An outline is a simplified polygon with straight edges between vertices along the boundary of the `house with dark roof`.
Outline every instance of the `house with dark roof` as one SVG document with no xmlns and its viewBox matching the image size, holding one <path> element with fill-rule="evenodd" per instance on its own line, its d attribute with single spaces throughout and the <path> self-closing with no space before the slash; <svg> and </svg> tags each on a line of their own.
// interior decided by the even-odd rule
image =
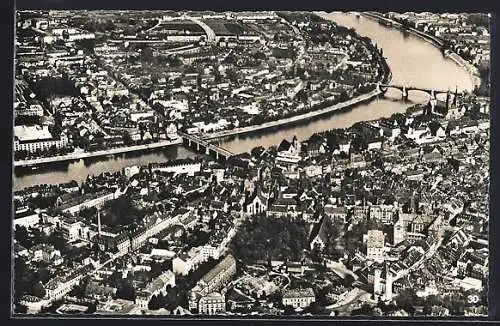
<svg viewBox="0 0 500 326">
<path fill-rule="evenodd" d="M 434 137 L 442 138 L 446 136 L 446 131 L 439 122 L 438 122 L 434 120 L 430 122 L 429 122 L 427 126 L 428 129 L 431 135 Z"/>
<path fill-rule="evenodd" d="M 95 281 L 89 281 L 85 289 L 85 296 L 89 298 L 95 299 L 100 301 L 102 300 L 111 299 L 116 293 L 117 289 L 100 283 Z"/>
<path fill-rule="evenodd" d="M 326 152 L 327 145 L 325 139 L 317 134 L 313 134 L 305 143 L 303 147 L 305 151 L 309 157 L 313 157 L 317 156 Z"/>
<path fill-rule="evenodd" d="M 312 235 L 310 243 L 310 246 L 311 250 L 318 246 L 320 250 L 324 250 L 323 249 L 326 245 L 327 244 L 329 235 L 328 234 L 328 223 L 331 223 L 331 219 L 327 216 L 324 216 L 321 220 L 320 222 L 315 225 L 311 234 Z"/>
<path fill-rule="evenodd" d="M 421 161 L 427 163 L 440 163 L 446 161 L 446 159 L 445 158 L 437 148 L 434 148 L 431 152 L 423 154 L 421 158 Z"/>
<path fill-rule="evenodd" d="M 389 137 L 387 138 L 393 139 L 400 135 L 401 131 L 401 129 L 398 124 L 397 120 L 395 120 L 391 121 L 387 119 L 380 121 L 380 127 L 383 131 L 384 136 Z"/>
<path fill-rule="evenodd" d="M 301 147 L 296 136 L 295 135 L 291 143 L 285 139 L 281 142 L 277 149 L 278 154 L 275 161 L 286 164 L 295 164 L 300 161 L 300 157 Z"/>
</svg>

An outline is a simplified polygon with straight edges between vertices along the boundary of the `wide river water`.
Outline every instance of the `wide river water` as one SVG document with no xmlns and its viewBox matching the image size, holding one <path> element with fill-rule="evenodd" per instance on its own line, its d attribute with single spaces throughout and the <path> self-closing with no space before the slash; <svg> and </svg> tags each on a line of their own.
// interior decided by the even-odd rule
<svg viewBox="0 0 500 326">
<path fill-rule="evenodd" d="M 459 91 L 472 89 L 472 82 L 468 73 L 453 61 L 443 56 L 440 50 L 421 38 L 399 30 L 381 25 L 377 22 L 362 16 L 358 17 L 349 13 L 330 13 L 323 16 L 341 25 L 355 29 L 360 35 L 369 37 L 383 49 L 384 56 L 393 74 L 392 83 L 443 90 L 449 89 L 454 91 L 457 86 Z M 314 133 L 335 128 L 346 128 L 359 121 L 388 117 L 394 113 L 403 112 L 411 105 L 428 101 L 429 97 L 425 92 L 409 92 L 409 100 L 405 102 L 401 101 L 401 92 L 389 89 L 385 95 L 366 103 L 354 106 L 348 110 L 286 126 L 228 138 L 218 141 L 221 146 L 235 153 L 246 152 L 259 145 L 266 147 L 279 144 L 283 138 L 291 140 L 295 134 L 301 141 L 307 139 Z M 54 184 L 75 180 L 80 182 L 88 176 L 108 171 L 117 171 L 127 166 L 146 164 L 150 162 L 161 162 L 171 159 L 193 157 L 197 154 L 181 146 L 176 146 L 145 153 L 125 154 L 113 157 L 105 157 L 101 159 L 81 160 L 73 162 L 64 162 L 40 168 L 36 170 L 16 169 L 13 182 L 14 191 L 37 184 Z"/>
</svg>

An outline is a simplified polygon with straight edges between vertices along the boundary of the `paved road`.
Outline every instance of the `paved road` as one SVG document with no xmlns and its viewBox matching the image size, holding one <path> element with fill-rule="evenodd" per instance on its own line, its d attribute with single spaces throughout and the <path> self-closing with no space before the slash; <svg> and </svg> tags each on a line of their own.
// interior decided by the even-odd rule
<svg viewBox="0 0 500 326">
<path fill-rule="evenodd" d="M 214 31 L 206 24 L 201 20 L 193 17 L 187 16 L 184 17 L 192 21 L 200 26 L 205 32 L 207 36 L 207 42 L 212 43 L 216 41 L 216 35 Z"/>
<path fill-rule="evenodd" d="M 325 307 L 329 309 L 340 311 L 344 311 L 348 309 L 352 309 L 353 303 L 364 296 L 368 295 L 369 297 L 369 293 L 358 288 L 354 288 L 345 295 L 343 299 L 332 305 Z"/>
<path fill-rule="evenodd" d="M 161 19 L 160 19 L 157 24 L 150 28 L 144 31 L 144 33 L 146 33 L 156 28 L 161 25 L 162 21 Z"/>
</svg>

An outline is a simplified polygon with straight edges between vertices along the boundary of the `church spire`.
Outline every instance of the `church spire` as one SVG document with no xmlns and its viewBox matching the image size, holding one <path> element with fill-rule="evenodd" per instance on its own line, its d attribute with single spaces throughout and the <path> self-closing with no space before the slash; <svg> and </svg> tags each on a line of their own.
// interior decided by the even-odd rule
<svg viewBox="0 0 500 326">
<path fill-rule="evenodd" d="M 101 222 L 100 211 L 98 207 L 97 212 L 98 232 L 98 237 L 102 236 L 101 235 Z"/>
<path fill-rule="evenodd" d="M 456 88 L 453 101 L 453 106 L 456 107 L 457 105 L 458 92 L 458 88 L 456 86 Z"/>
</svg>

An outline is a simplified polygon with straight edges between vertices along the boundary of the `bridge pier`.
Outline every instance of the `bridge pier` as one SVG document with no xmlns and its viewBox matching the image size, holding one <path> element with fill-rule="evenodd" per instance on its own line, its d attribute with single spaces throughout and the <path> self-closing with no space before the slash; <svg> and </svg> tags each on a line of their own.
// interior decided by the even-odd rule
<svg viewBox="0 0 500 326">
<path fill-rule="evenodd" d="M 405 86 L 402 89 L 402 98 L 404 101 L 408 100 L 408 92 Z"/>
<path fill-rule="evenodd" d="M 389 85 L 381 84 L 379 81 L 376 85 L 378 90 L 379 90 L 383 93 L 385 93 L 386 92 L 388 88 L 399 89 L 397 90 L 401 91 L 403 101 L 404 100 L 408 100 L 409 95 L 409 91 L 419 91 L 424 92 L 428 94 L 430 94 L 431 99 L 436 99 L 436 94 L 439 94 L 448 93 L 449 91 L 431 89 L 416 87 L 405 85 Z"/>
<path fill-rule="evenodd" d="M 211 155 L 213 157 L 218 161 L 226 161 L 227 159 L 232 153 L 221 148 L 216 145 L 211 144 L 199 137 L 193 135 L 189 135 L 181 132 L 179 136 L 183 138 L 183 144 L 190 147 L 196 145 L 196 149 L 198 153 L 203 153 L 207 155 Z"/>
</svg>

